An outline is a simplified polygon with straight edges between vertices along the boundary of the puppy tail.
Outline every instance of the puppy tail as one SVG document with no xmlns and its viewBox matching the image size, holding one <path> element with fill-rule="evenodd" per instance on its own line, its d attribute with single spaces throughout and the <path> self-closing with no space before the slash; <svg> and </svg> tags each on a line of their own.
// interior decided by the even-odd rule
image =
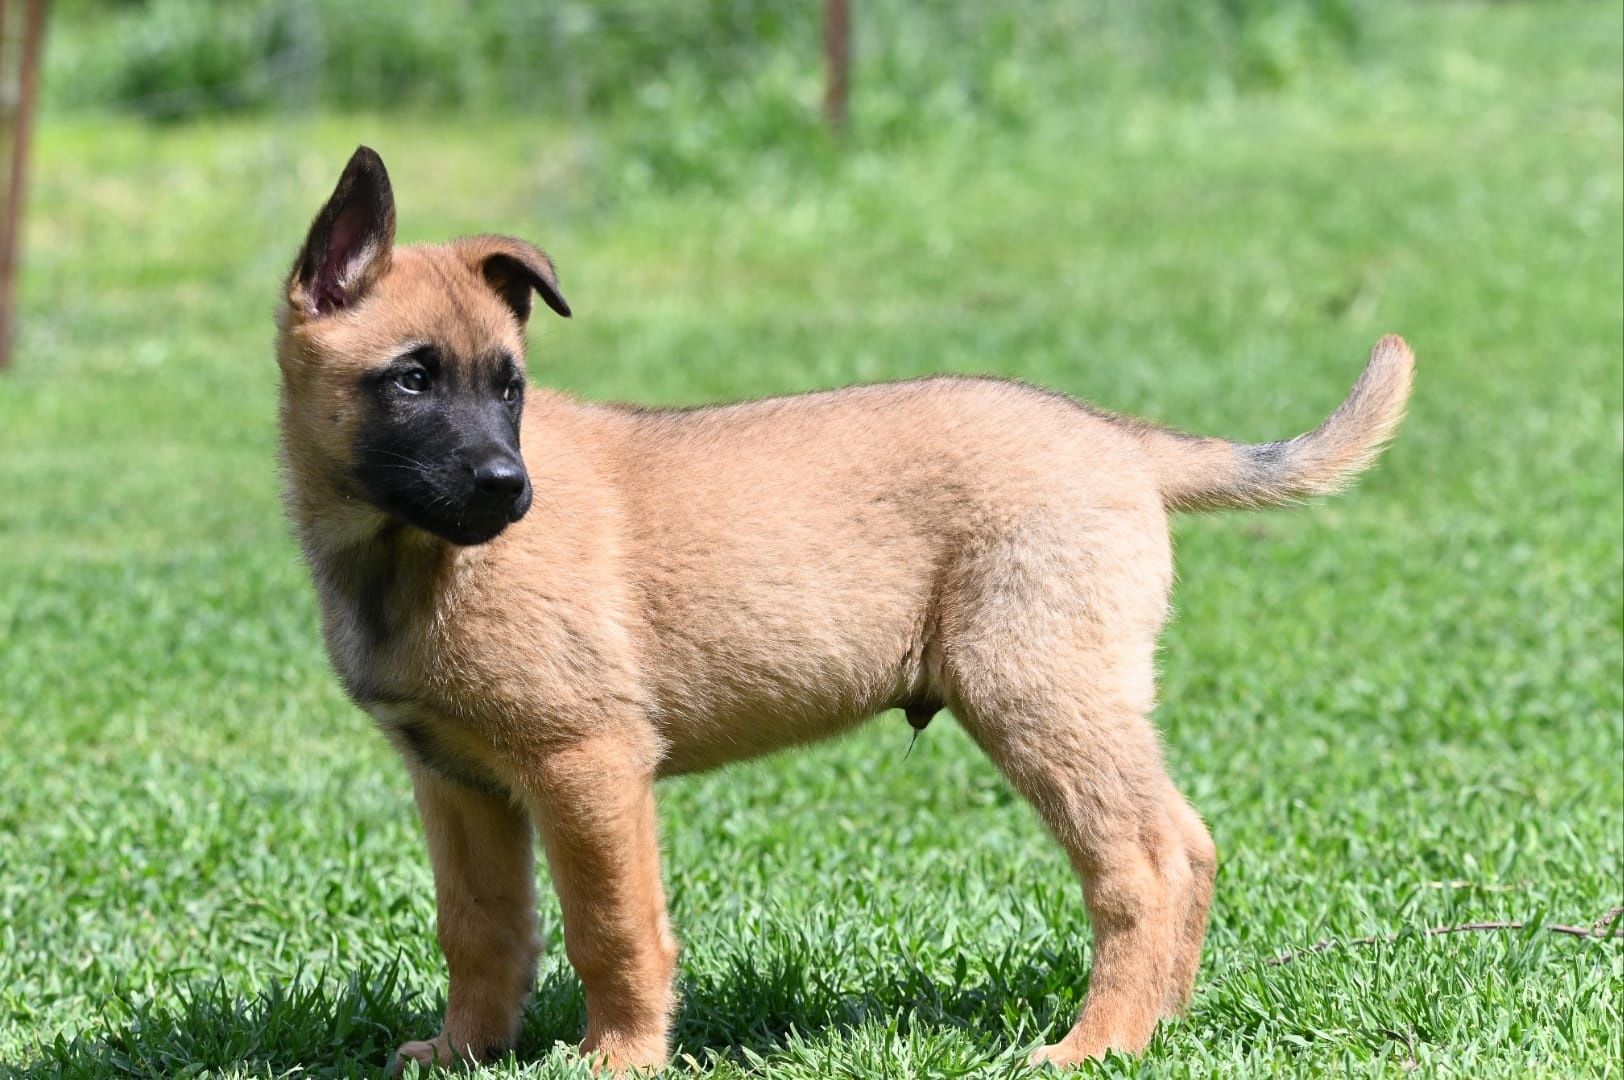
<svg viewBox="0 0 1624 1080">
<path fill-rule="evenodd" d="M 1200 510 L 1267 507 L 1339 490 L 1376 459 L 1402 420 L 1413 384 L 1414 358 L 1408 344 L 1398 335 L 1386 335 L 1375 346 L 1363 372 L 1342 404 L 1318 428 L 1290 440 L 1246 445 L 1217 438 L 1204 438 L 1148 426 L 1136 429 L 1153 467 L 1164 505 L 1171 510 Z"/>
</svg>

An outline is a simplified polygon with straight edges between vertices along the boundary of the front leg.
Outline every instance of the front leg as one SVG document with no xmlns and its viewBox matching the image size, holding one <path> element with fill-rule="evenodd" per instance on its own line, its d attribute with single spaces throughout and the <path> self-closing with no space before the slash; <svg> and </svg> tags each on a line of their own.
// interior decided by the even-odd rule
<svg viewBox="0 0 1624 1080">
<path fill-rule="evenodd" d="M 588 1021 L 581 1051 L 612 1072 L 661 1066 L 667 1061 L 677 947 L 670 930 L 660 872 L 655 805 L 653 756 L 644 739 L 631 735 L 597 735 L 551 753 L 536 767 L 527 786 L 562 910 L 566 953 L 584 986 Z"/>
<path fill-rule="evenodd" d="M 433 1040 L 408 1042 L 397 1050 L 394 1068 L 398 1072 L 410 1059 L 429 1065 L 487 1060 L 511 1048 L 518 1036 L 524 1001 L 532 985 L 539 950 L 534 884 L 533 835 L 527 815 L 506 796 L 489 794 L 440 777 L 414 764 L 412 778 L 433 868 L 437 903 L 437 937 L 451 973 L 447 1007 L 441 1031 Z"/>
</svg>

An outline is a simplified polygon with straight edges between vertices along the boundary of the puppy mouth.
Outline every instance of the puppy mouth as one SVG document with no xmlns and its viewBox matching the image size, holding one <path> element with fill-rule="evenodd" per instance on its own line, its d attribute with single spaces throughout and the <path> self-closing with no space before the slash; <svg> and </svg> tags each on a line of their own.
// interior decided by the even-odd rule
<svg viewBox="0 0 1624 1080">
<path fill-rule="evenodd" d="M 457 546 L 471 547 L 489 543 L 526 515 L 532 503 L 532 495 L 527 485 L 521 495 L 514 499 L 497 501 L 470 500 L 459 504 L 443 498 L 433 500 L 425 505 L 395 505 L 384 509 L 409 524 Z"/>
<path fill-rule="evenodd" d="M 504 521 L 491 525 L 464 524 L 455 527 L 430 530 L 442 539 L 458 546 L 469 547 L 479 546 L 493 541 L 507 529 L 509 523 Z"/>
<path fill-rule="evenodd" d="M 478 546 L 492 541 L 525 516 L 531 504 L 531 496 L 528 490 L 520 497 L 504 505 L 484 506 L 474 505 L 463 508 L 461 512 L 424 525 L 431 532 L 459 546 Z"/>
</svg>

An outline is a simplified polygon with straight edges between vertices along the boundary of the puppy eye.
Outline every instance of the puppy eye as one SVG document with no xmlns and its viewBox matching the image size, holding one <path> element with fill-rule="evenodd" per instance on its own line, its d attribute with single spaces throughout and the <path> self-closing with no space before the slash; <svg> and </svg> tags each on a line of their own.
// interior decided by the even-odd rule
<svg viewBox="0 0 1624 1080">
<path fill-rule="evenodd" d="M 429 381 L 427 372 L 420 368 L 415 368 L 395 376 L 395 384 L 401 389 L 409 393 L 415 394 L 420 393 L 427 389 Z"/>
<path fill-rule="evenodd" d="M 502 401 L 510 403 L 516 401 L 522 393 L 523 383 L 521 379 L 516 378 L 509 381 L 504 388 L 502 392 Z"/>
</svg>

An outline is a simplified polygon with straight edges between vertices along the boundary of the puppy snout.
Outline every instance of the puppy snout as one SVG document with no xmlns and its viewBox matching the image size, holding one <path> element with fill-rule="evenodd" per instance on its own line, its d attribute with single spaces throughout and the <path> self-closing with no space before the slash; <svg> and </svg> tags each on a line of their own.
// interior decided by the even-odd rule
<svg viewBox="0 0 1624 1080">
<path fill-rule="evenodd" d="M 528 481 L 522 464 L 510 457 L 497 457 L 485 461 L 475 466 L 473 479 L 475 488 L 481 495 L 494 499 L 516 499 L 524 493 Z"/>
</svg>

